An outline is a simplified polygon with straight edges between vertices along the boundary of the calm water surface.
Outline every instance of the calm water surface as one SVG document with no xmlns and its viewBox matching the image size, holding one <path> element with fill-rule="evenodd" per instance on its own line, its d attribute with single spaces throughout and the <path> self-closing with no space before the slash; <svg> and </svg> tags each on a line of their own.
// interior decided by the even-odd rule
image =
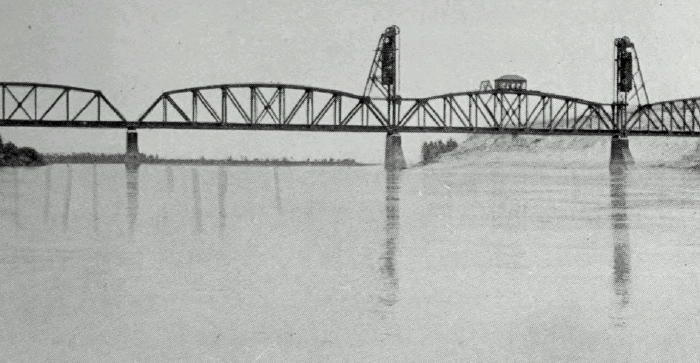
<svg viewBox="0 0 700 363">
<path fill-rule="evenodd" d="M 700 345 L 700 172 L 665 169 L 638 169 L 621 176 L 611 176 L 607 169 L 530 168 L 503 166 L 415 169 L 389 175 L 380 167 L 348 168 L 309 168 L 150 166 L 128 169 L 121 165 L 57 165 L 32 169 L 0 169 L 0 350 L 7 361 L 186 360 L 265 361 L 410 361 L 440 360 L 485 361 L 699 361 Z"/>
</svg>

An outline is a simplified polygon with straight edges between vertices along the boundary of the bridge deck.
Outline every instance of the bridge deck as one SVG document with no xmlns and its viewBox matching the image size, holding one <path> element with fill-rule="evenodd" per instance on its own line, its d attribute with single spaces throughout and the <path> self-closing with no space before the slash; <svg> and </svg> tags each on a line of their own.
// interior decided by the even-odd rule
<svg viewBox="0 0 700 363">
<path fill-rule="evenodd" d="M 0 127 L 72 128 L 123 129 L 159 129 L 182 130 L 215 130 L 308 132 L 387 133 L 387 128 L 383 126 L 333 125 L 303 125 L 241 124 L 229 123 L 225 124 L 207 123 L 192 123 L 120 121 L 107 122 L 103 121 L 32 121 L 0 120 Z M 544 129 L 504 128 L 481 127 L 473 128 L 457 127 L 406 126 L 394 128 L 392 132 L 405 133 L 435 133 L 458 134 L 505 134 L 555 136 L 611 136 L 620 134 L 617 130 L 572 130 L 556 129 L 550 130 Z M 700 137 L 700 131 L 681 131 L 627 130 L 627 136 Z"/>
</svg>

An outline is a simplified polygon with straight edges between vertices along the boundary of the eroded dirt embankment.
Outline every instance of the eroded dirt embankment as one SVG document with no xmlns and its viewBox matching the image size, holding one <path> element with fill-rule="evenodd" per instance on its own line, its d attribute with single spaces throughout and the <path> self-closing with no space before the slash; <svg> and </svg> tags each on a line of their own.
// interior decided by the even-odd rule
<svg viewBox="0 0 700 363">
<path fill-rule="evenodd" d="M 461 164 L 468 165 L 472 164 L 487 165 L 553 166 L 586 168 L 607 167 L 610 155 L 610 137 L 577 136 L 487 135 L 471 135 L 459 141 L 460 145 L 454 151 L 441 155 L 437 161 L 427 167 L 453 167 Z M 691 138 L 653 137 L 631 137 L 629 142 L 631 152 L 638 166 L 647 167 L 660 167 L 691 168 L 700 167 L 700 158 L 699 141 Z"/>
</svg>

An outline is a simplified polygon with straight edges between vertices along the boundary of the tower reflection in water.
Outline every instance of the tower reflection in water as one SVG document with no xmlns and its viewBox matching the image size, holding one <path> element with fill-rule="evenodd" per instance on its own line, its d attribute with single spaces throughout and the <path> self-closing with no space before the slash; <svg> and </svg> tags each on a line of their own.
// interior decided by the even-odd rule
<svg viewBox="0 0 700 363">
<path fill-rule="evenodd" d="M 393 306 L 398 300 L 398 280 L 395 261 L 397 244 L 400 234 L 400 196 L 400 170 L 386 170 L 385 204 L 386 220 L 385 228 L 386 236 L 383 253 L 380 258 L 380 272 L 382 279 L 382 290 L 379 297 L 381 303 L 387 307 Z"/>
<path fill-rule="evenodd" d="M 125 163 L 126 177 L 127 210 L 127 218 L 129 238 L 133 237 L 136 228 L 136 224 L 138 217 L 139 201 L 138 203 L 139 195 L 139 163 Z"/>
<path fill-rule="evenodd" d="M 613 271 L 612 282 L 616 300 L 617 308 L 616 320 L 615 325 L 620 326 L 625 326 L 623 314 L 624 310 L 630 301 L 630 281 L 631 283 L 630 246 L 629 229 L 627 211 L 627 194 L 628 176 L 626 171 L 621 170 L 619 171 L 611 172 L 610 184 L 611 212 L 610 216 L 612 227 L 612 234 L 614 246 Z"/>
</svg>

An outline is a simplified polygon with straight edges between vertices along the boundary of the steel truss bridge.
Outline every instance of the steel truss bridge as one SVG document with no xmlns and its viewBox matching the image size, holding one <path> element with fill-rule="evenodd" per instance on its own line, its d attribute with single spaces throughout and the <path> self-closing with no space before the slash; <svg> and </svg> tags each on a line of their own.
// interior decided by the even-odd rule
<svg viewBox="0 0 700 363">
<path fill-rule="evenodd" d="M 459 92 L 423 98 L 405 98 L 398 100 L 398 116 L 393 121 L 386 112 L 389 101 L 335 90 L 295 85 L 254 83 L 215 85 L 164 92 L 136 120 L 129 120 L 98 90 L 34 83 L 4 82 L 0 84 L 2 94 L 0 126 L 169 129 L 193 129 L 370 132 L 497 133 L 571 135 L 616 135 L 624 131 L 629 135 L 662 136 L 700 136 L 700 97 L 660 102 L 641 105 L 630 113 L 624 128 L 619 128 L 613 118 L 613 105 L 531 90 L 492 90 Z"/>
<path fill-rule="evenodd" d="M 614 100 L 610 103 L 601 103 L 573 97 L 515 87 L 492 87 L 485 81 L 480 89 L 419 98 L 401 97 L 399 87 L 399 28 L 391 25 L 381 34 L 362 95 L 337 90 L 280 83 L 244 83 L 211 85 L 167 91 L 158 96 L 140 116 L 127 119 L 101 91 L 70 86 L 23 82 L 0 82 L 0 126 L 32 127 L 111 128 L 127 129 L 132 135 L 136 129 L 278 130 L 283 131 L 366 132 L 381 132 L 391 136 L 406 132 L 455 133 L 493 133 L 553 135 L 612 135 L 619 139 L 628 136 L 700 136 L 700 97 L 650 103 L 634 44 L 626 37 L 614 39 Z M 127 153 L 138 153 L 137 137 L 127 135 Z M 400 139 L 394 146 L 400 150 Z"/>
</svg>

